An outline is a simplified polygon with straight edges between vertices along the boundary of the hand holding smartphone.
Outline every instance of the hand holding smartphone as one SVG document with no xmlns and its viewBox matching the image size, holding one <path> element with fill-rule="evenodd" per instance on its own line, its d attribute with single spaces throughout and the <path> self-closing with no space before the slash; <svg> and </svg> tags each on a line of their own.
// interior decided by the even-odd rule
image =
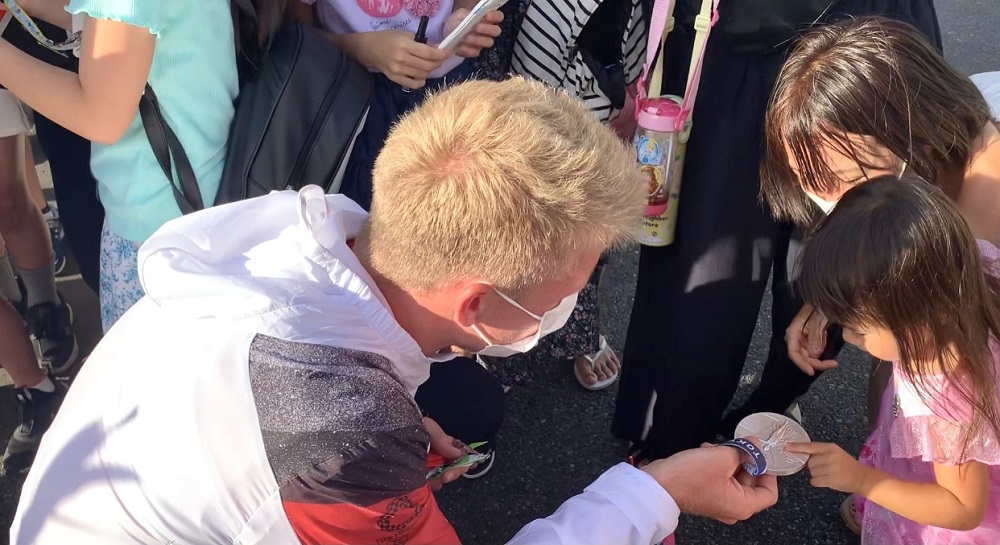
<svg viewBox="0 0 1000 545">
<path fill-rule="evenodd" d="M 487 14 L 498 9 L 504 5 L 507 0 L 481 0 L 469 13 L 455 29 L 438 45 L 438 49 L 450 49 L 458 46 L 458 45 Z"/>
</svg>

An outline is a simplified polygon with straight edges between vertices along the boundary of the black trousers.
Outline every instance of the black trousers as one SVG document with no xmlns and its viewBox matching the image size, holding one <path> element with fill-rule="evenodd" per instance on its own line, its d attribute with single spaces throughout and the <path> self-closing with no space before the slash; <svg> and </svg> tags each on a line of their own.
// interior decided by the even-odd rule
<svg viewBox="0 0 1000 545">
<path fill-rule="evenodd" d="M 415 398 L 418 406 L 440 425 L 445 432 L 467 444 L 480 441 L 492 441 L 502 425 L 506 409 L 506 397 L 499 381 L 474 360 L 467 358 L 457 358 L 453 361 L 432 364 L 429 379 L 417 389 Z"/>
<path fill-rule="evenodd" d="M 99 292 L 100 274 L 100 243 L 105 211 L 98 198 L 97 185 L 90 168 L 91 147 L 90 142 L 36 113 L 35 118 L 37 137 L 49 161 L 57 204 L 65 233 L 65 240 L 74 257 L 84 281 L 95 293 Z"/>
<path fill-rule="evenodd" d="M 783 338 L 785 329 L 801 306 L 789 288 L 788 248 L 794 227 L 776 222 L 758 198 L 758 176 L 764 112 L 784 55 L 742 56 L 728 51 L 726 43 L 713 37 L 709 42 L 685 160 L 676 238 L 670 247 L 641 249 L 636 294 L 623 356 L 623 367 L 612 428 L 614 435 L 640 444 L 653 393 L 652 425 L 643 444 L 643 457 L 660 458 L 713 439 L 720 430 L 720 420 L 737 387 L 769 275 L 774 277 L 771 348 L 765 368 L 765 383 L 758 399 L 780 413 L 812 383 L 789 359 Z M 848 0 L 839 5 L 838 14 L 884 13 L 914 22 L 937 33 L 936 17 L 930 0 Z M 682 88 L 690 57 L 692 32 L 682 25 L 672 35 L 666 49 L 664 90 L 676 92 Z"/>
</svg>

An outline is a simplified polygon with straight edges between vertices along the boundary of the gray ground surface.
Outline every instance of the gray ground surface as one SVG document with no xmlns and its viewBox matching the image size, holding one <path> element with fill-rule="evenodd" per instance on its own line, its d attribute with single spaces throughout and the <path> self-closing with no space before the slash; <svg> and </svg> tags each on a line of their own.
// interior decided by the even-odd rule
<svg viewBox="0 0 1000 545">
<path fill-rule="evenodd" d="M 494 470 L 484 479 L 454 483 L 439 495 L 440 502 L 466 543 L 500 544 L 528 521 L 551 513 L 563 500 L 580 491 L 606 468 L 621 460 L 625 447 L 612 438 L 608 430 L 615 392 L 589 393 L 578 386 L 568 365 L 555 364 L 540 372 L 532 385 L 513 389 L 509 396 L 509 413 L 499 440 L 500 450 Z M 686 516 L 677 534 L 682 545 L 729 543 L 783 545 L 853 543 L 850 534 L 843 528 L 836 510 L 841 495 L 810 488 L 804 475 L 782 479 L 780 504 L 748 522 L 731 527 Z M 865 424 L 863 405 L 868 363 L 855 352 L 845 352 L 840 369 L 823 377 L 803 401 L 805 425 L 816 440 L 835 441 L 855 451 L 860 445 Z M 1000 46 L 996 29 L 1000 19 L 1000 3 L 996 0 L 938 0 L 938 11 L 945 35 L 946 55 L 959 69 L 969 73 L 1000 69 Z M 605 322 L 610 342 L 619 350 L 624 338 L 635 279 L 637 252 L 627 250 L 617 256 L 605 284 Z M 59 287 L 76 309 L 78 334 L 84 349 L 93 346 L 100 329 L 95 297 L 70 271 Z M 756 335 L 748 357 L 740 395 L 744 395 L 757 379 L 766 356 L 770 302 L 764 301 Z M 0 528 L 7 528 L 12 519 L 22 478 L 10 477 L 0 480 Z M 14 426 L 13 395 L 9 386 L 0 388 L 0 436 L 7 437 Z M 7 532 L 0 532 L 0 543 L 7 543 Z"/>
</svg>

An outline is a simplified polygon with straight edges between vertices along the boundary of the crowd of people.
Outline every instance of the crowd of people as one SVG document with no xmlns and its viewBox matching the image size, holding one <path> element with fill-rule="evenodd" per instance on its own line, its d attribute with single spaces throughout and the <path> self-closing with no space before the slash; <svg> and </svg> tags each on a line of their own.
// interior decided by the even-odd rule
<svg viewBox="0 0 1000 545">
<path fill-rule="evenodd" d="M 561 364 L 589 391 L 618 385 L 611 433 L 629 444 L 622 460 L 553 514 L 523 527 L 511 544 L 670 543 L 681 511 L 736 524 L 778 500 L 777 478 L 749 466 L 758 449 L 779 448 L 806 456 L 812 485 L 847 493 L 839 514 L 865 545 L 1000 543 L 1000 72 L 965 77 L 945 61 L 932 0 L 676 0 L 513 0 L 486 14 L 451 48 L 436 47 L 477 8 L 473 1 L 253 0 L 261 41 L 286 24 L 311 27 L 372 75 L 370 108 L 343 164 L 343 180 L 333 193 L 312 185 L 184 214 L 140 116 L 140 100 L 151 93 L 187 154 L 203 203 L 216 202 L 248 59 L 255 62 L 229 0 L 2 0 L 0 18 L 0 363 L 15 383 L 20 419 L 1 460 L 5 474 L 26 474 L 10 543 L 458 543 L 433 494 L 447 482 L 489 474 L 509 390 L 530 383 L 538 366 Z M 689 73 L 700 74 L 673 244 L 642 247 L 629 331 L 620 360 L 601 331 L 599 290 L 610 249 L 633 242 L 649 196 L 631 141 L 649 77 L 668 94 L 690 92 Z M 796 401 L 819 375 L 832 369 L 845 342 L 873 357 L 868 390 L 870 433 L 858 457 L 829 442 L 770 445 L 764 436 L 731 448 L 738 422 L 757 412 L 800 414 Z M 55 286 L 67 244 L 86 282 L 99 294 L 104 336 L 92 353 L 82 355 L 74 335 L 72 310 Z M 774 299 L 770 351 L 760 384 L 745 404 L 729 412 L 769 278 Z M 41 194 L 28 137 L 32 122 L 51 166 L 59 215 Z M 671 31 L 661 50 L 662 74 L 642 62 L 659 41 L 648 28 L 668 8 Z M 688 65 L 709 37 L 696 72 Z"/>
</svg>

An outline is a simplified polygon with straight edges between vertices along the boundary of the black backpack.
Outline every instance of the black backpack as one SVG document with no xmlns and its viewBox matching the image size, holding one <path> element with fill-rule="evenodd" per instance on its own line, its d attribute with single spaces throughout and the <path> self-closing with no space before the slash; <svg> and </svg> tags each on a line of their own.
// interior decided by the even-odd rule
<svg viewBox="0 0 1000 545">
<path fill-rule="evenodd" d="M 298 23 L 282 26 L 271 35 L 267 46 L 249 58 L 240 58 L 241 86 L 229 139 L 226 162 L 215 204 L 223 204 L 266 194 L 274 190 L 297 189 L 309 184 L 319 185 L 329 193 L 337 192 L 354 142 L 364 123 L 372 92 L 372 81 L 369 72 L 337 48 L 317 28 Z M 144 128 L 157 160 L 170 183 L 181 212 L 185 214 L 204 208 L 196 178 L 181 143 L 162 117 L 153 90 L 147 85 L 139 108 Z M 238 33 L 256 23 L 256 14 L 249 0 L 233 0 Z"/>
</svg>

